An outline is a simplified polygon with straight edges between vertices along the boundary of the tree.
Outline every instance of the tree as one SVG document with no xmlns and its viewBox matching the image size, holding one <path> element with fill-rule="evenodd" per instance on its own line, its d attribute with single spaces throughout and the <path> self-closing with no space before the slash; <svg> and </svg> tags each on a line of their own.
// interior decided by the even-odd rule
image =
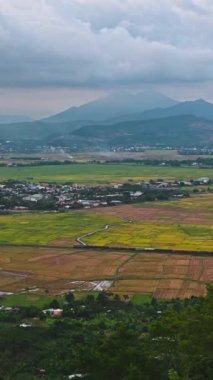
<svg viewBox="0 0 213 380">
<path fill-rule="evenodd" d="M 72 304 L 73 302 L 74 304 L 75 299 L 74 294 L 70 292 L 68 293 L 66 293 L 65 296 L 65 301 Z"/>
<path fill-rule="evenodd" d="M 57 299 L 54 299 L 50 302 L 49 307 L 49 308 L 58 309 L 60 308 L 60 305 Z"/>
</svg>

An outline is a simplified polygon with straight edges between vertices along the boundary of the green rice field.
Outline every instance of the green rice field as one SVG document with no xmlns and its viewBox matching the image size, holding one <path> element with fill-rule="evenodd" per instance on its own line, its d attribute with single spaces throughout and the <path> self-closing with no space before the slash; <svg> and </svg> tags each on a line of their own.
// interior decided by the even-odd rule
<svg viewBox="0 0 213 380">
<path fill-rule="evenodd" d="M 198 251 L 207 250 L 205 251 L 213 250 L 213 227 L 205 225 L 176 224 L 162 223 L 164 224 L 153 223 L 136 222 L 134 223 L 125 223 L 113 226 L 109 229 L 105 231 L 101 231 L 85 239 L 88 245 L 109 246 L 114 246 L 146 248 L 174 249 L 185 250 L 193 250 Z"/>
<path fill-rule="evenodd" d="M 100 184 L 106 184 L 132 181 L 136 181 L 152 179 L 168 179 L 172 180 L 177 179 L 188 179 L 212 176 L 212 169 L 186 168 L 161 167 L 155 166 L 145 166 L 133 164 L 74 164 L 72 165 L 58 165 L 22 167 L 0 167 L 0 181 L 12 179 L 15 180 L 22 180 L 38 182 L 70 182 L 77 183 Z"/>
<path fill-rule="evenodd" d="M 74 243 L 74 239 L 79 236 L 95 230 L 102 227 L 110 222 L 116 223 L 120 219 L 106 216 L 98 216 L 93 214 L 82 212 L 73 212 L 75 213 L 43 214 L 33 214 L 11 215 L 0 216 L 0 245 L 4 244 L 25 245 L 29 244 L 36 245 L 44 245 L 54 243 L 58 243 L 62 245 L 70 245 Z"/>
</svg>

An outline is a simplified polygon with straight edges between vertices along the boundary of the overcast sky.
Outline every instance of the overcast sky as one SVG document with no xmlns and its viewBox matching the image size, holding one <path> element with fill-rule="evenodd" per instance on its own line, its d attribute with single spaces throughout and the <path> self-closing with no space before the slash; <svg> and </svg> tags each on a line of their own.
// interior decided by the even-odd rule
<svg viewBox="0 0 213 380">
<path fill-rule="evenodd" d="M 175 98 L 179 99 L 203 97 L 213 101 L 213 0 L 0 0 L 0 114 L 16 113 L 36 116 L 47 115 L 77 104 L 106 95 L 108 93 L 121 89 L 135 91 L 150 89 L 155 89 Z"/>
</svg>

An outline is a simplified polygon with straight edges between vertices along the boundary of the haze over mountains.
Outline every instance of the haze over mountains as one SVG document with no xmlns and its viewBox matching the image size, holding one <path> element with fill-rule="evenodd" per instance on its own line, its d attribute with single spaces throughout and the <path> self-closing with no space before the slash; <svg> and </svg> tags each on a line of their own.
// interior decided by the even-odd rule
<svg viewBox="0 0 213 380">
<path fill-rule="evenodd" d="M 192 115 L 209 119 L 209 120 L 213 120 L 213 104 L 210 103 L 202 99 L 199 99 L 194 101 L 186 101 L 178 103 L 170 107 L 166 108 L 155 108 L 151 110 L 146 110 L 141 113 L 125 115 L 116 120 L 119 121 L 136 120 L 145 119 L 155 119 L 169 117 L 173 116 L 188 115 Z"/>
<path fill-rule="evenodd" d="M 180 115 L 180 116 L 156 119 L 123 122 L 116 124 L 98 126 L 86 126 L 74 131 L 73 130 L 73 135 L 85 141 L 95 142 L 95 143 L 100 145 L 104 143 L 111 147 L 122 146 L 131 146 L 141 144 L 148 145 L 171 146 L 175 146 L 179 145 L 183 146 L 204 145 L 208 145 L 210 141 L 213 142 L 213 122 L 208 120 L 191 115 Z"/>
<path fill-rule="evenodd" d="M 72 107 L 58 114 L 51 116 L 43 120 L 46 122 L 63 122 L 81 120 L 103 121 L 115 118 L 121 116 L 125 114 L 130 114 L 142 112 L 146 110 L 150 110 L 157 107 L 165 108 L 177 104 L 178 102 L 164 95 L 154 92 L 150 92 L 135 94 L 123 93 L 119 93 L 111 95 L 105 98 L 100 99 L 83 105 L 78 107 Z"/>
<path fill-rule="evenodd" d="M 140 144 L 151 145 L 166 145 L 175 146 L 182 145 L 186 146 L 201 145 L 209 145 L 213 144 L 213 104 L 200 99 L 194 101 L 178 102 L 163 95 L 150 92 L 146 94 L 116 94 L 103 99 L 88 103 L 79 107 L 72 107 L 58 114 L 39 121 L 8 124 L 4 124 L 0 125 L 0 138 L 14 140 L 18 141 L 23 140 L 32 140 L 40 144 L 59 146 L 72 146 L 75 144 L 80 147 L 95 148 L 122 145 Z"/>
<path fill-rule="evenodd" d="M 33 120 L 33 119 L 27 116 L 21 115 L 0 115 L 0 124 L 7 124 L 23 122 L 32 122 Z"/>
</svg>

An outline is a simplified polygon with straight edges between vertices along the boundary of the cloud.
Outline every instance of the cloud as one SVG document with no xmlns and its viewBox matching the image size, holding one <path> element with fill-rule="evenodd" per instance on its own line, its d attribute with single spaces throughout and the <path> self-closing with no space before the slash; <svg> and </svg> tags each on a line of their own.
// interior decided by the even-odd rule
<svg viewBox="0 0 213 380">
<path fill-rule="evenodd" d="M 87 87 L 100 88 L 116 86 L 150 83 L 202 82 L 213 81 L 213 59 L 212 38 L 213 8 L 212 1 L 206 0 L 135 0 L 0 0 L 0 85 L 6 87 L 74 87 Z"/>
</svg>

